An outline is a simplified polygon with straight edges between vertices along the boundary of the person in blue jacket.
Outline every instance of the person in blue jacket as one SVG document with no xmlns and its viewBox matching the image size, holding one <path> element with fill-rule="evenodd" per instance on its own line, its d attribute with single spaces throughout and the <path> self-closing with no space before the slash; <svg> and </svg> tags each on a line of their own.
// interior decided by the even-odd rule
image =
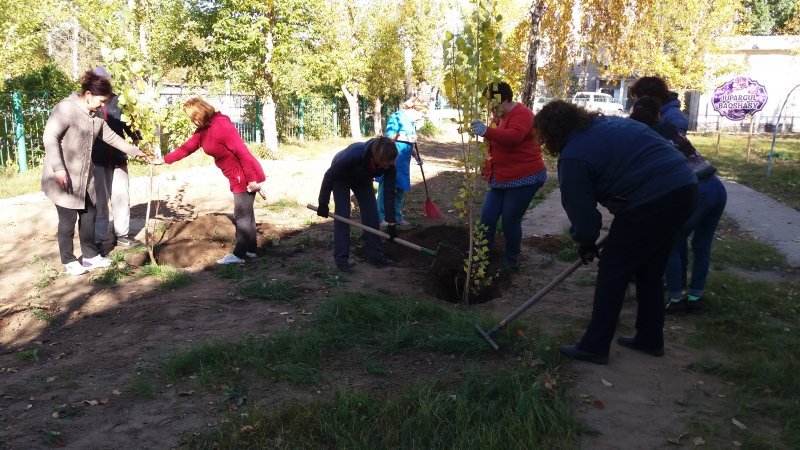
<svg viewBox="0 0 800 450">
<path fill-rule="evenodd" d="M 678 94 L 669 90 L 665 81 L 658 77 L 649 76 L 640 78 L 633 83 L 629 89 L 629 96 L 635 100 L 641 97 L 646 96 L 654 97 L 661 102 L 660 115 L 661 121 L 675 126 L 684 137 L 688 129 L 688 120 L 681 110 L 681 104 L 678 98 Z"/>
<path fill-rule="evenodd" d="M 379 229 L 377 205 L 373 187 L 373 179 L 378 176 L 383 176 L 386 183 L 392 187 L 395 183 L 396 175 L 395 162 L 398 152 L 394 141 L 385 137 L 378 137 L 367 141 L 352 144 L 335 155 L 329 168 L 324 175 L 319 193 L 317 215 L 324 217 L 329 217 L 329 203 L 332 192 L 335 206 L 334 212 L 341 217 L 350 218 L 350 190 L 354 194 L 360 208 L 361 222 L 370 228 Z M 334 261 L 340 271 L 351 273 L 353 269 L 349 261 L 350 235 L 350 226 L 344 222 L 334 221 Z M 363 237 L 368 260 L 377 266 L 386 266 L 395 263 L 384 255 L 379 237 L 373 234 L 364 232 Z M 384 207 L 388 217 L 395 217 L 395 189 L 387 189 L 384 196 Z M 392 240 L 396 237 L 396 226 L 393 220 L 388 224 L 387 232 Z"/>
<path fill-rule="evenodd" d="M 423 120 L 428 108 L 424 101 L 419 98 L 412 98 L 401 104 L 399 109 L 388 118 L 385 135 L 396 142 L 398 153 L 395 163 L 396 173 L 395 209 L 396 213 L 395 221 L 397 226 L 409 226 L 402 213 L 405 193 L 411 189 L 410 170 L 410 163 L 414 148 L 413 144 L 417 139 L 417 124 Z M 381 176 L 375 180 L 379 182 L 377 198 L 379 219 L 382 227 L 388 224 L 385 220 L 384 199 L 385 182 Z"/>
<path fill-rule="evenodd" d="M 664 322 L 663 285 L 662 278 L 674 235 L 695 209 L 697 190 L 697 179 L 686 163 L 686 158 L 668 142 L 644 124 L 620 117 L 606 117 L 558 99 L 546 105 L 536 117 L 535 126 L 546 151 L 558 158 L 558 174 L 562 204 L 571 223 L 570 236 L 577 242 L 580 258 L 587 263 L 599 257 L 591 320 L 584 335 L 577 344 L 560 346 L 560 351 L 569 358 L 600 364 L 606 364 L 628 284 L 635 275 L 637 303 L 636 334 L 630 337 L 619 336 L 617 344 L 656 356 L 664 355 L 663 326 Z M 614 217 L 600 251 L 596 244 L 602 224 L 598 203 L 606 207 Z"/>
<path fill-rule="evenodd" d="M 700 312 L 705 308 L 703 298 L 710 264 L 711 248 L 714 241 L 714 235 L 727 201 L 727 193 L 723 183 L 715 174 L 716 168 L 707 162 L 688 140 L 671 124 L 661 121 L 659 115 L 660 104 L 656 98 L 646 96 L 638 98 L 633 107 L 630 118 L 650 126 L 663 137 L 674 144 L 686 158 L 689 166 L 698 178 L 698 205 L 691 217 L 686 221 L 677 234 L 668 261 L 665 275 L 669 299 L 666 303 L 666 313 Z M 688 248 L 688 239 L 691 234 L 692 262 L 691 279 L 687 279 L 689 253 Z M 688 288 L 687 294 L 683 296 L 683 289 Z"/>
</svg>

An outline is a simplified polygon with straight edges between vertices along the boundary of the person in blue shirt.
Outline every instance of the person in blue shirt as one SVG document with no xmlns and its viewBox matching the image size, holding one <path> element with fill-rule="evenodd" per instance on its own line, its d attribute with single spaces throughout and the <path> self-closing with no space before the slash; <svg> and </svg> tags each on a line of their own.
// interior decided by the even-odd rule
<svg viewBox="0 0 800 450">
<path fill-rule="evenodd" d="M 350 192 L 352 191 L 360 207 L 361 223 L 373 229 L 379 229 L 377 205 L 373 187 L 373 179 L 377 176 L 384 176 L 387 185 L 395 185 L 396 170 L 394 164 L 397 157 L 397 148 L 394 141 L 385 137 L 378 137 L 367 141 L 352 144 L 335 155 L 329 168 L 324 175 L 319 192 L 317 215 L 323 217 L 329 217 L 329 202 L 332 193 L 335 206 L 334 212 L 341 217 L 350 219 Z M 334 261 L 340 271 L 351 273 L 353 269 L 349 261 L 350 235 L 350 226 L 344 222 L 334 221 Z M 378 236 L 365 232 L 363 236 L 367 257 L 373 264 L 380 267 L 390 265 L 395 262 L 385 256 Z M 395 200 L 394 189 L 387 189 L 384 198 L 384 207 L 388 217 L 395 217 Z M 391 222 L 388 226 L 387 232 L 392 240 L 396 235 L 395 223 Z"/>
<path fill-rule="evenodd" d="M 648 126 L 632 120 L 618 117 L 606 117 L 558 99 L 546 105 L 536 117 L 535 126 L 545 150 L 558 158 L 558 175 L 562 204 L 571 223 L 570 236 L 577 242 L 580 258 L 586 263 L 599 258 L 591 320 L 584 335 L 576 345 L 561 345 L 560 350 L 568 358 L 606 365 L 628 284 L 635 276 L 637 304 L 636 335 L 629 337 L 619 336 L 617 344 L 656 356 L 664 355 L 663 327 L 664 321 L 663 276 L 673 237 L 695 208 L 697 191 L 697 179 L 689 168 L 683 155 Z M 598 203 L 606 207 L 614 217 L 601 249 L 596 244 L 602 224 Z"/>
<path fill-rule="evenodd" d="M 423 121 L 428 109 L 424 101 L 419 98 L 412 98 L 400 105 L 399 109 L 388 118 L 385 135 L 396 142 L 398 153 L 395 163 L 396 173 L 395 210 L 395 221 L 397 226 L 404 227 L 410 226 L 410 223 L 406 221 L 402 213 L 405 193 L 411 189 L 410 176 L 410 163 L 414 148 L 413 144 L 417 139 L 417 125 Z M 378 177 L 378 191 L 377 198 L 379 219 L 383 228 L 389 222 L 385 220 L 384 197 L 385 185 L 383 177 Z"/>
</svg>

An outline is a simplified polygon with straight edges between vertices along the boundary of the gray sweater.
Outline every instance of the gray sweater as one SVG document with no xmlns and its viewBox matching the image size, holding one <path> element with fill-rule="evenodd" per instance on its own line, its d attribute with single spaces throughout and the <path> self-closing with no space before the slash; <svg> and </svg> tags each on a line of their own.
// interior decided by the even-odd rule
<svg viewBox="0 0 800 450">
<path fill-rule="evenodd" d="M 116 148 L 132 156 L 139 154 L 139 149 L 128 143 L 111 129 L 104 120 L 88 110 L 85 104 L 76 93 L 72 95 L 55 106 L 48 119 L 43 134 L 45 153 L 44 164 L 42 172 L 41 188 L 45 195 L 57 205 L 68 209 L 85 209 L 85 199 L 87 192 L 92 202 L 96 203 L 95 191 L 91 159 L 92 145 L 95 139 L 99 138 Z M 56 181 L 54 173 L 59 170 L 66 170 L 68 177 L 68 185 L 65 191 Z"/>
</svg>

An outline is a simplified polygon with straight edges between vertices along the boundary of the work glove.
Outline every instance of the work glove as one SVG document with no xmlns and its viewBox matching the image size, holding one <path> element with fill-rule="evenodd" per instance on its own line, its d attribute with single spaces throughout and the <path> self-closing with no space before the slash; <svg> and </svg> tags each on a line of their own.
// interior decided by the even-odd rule
<svg viewBox="0 0 800 450">
<path fill-rule="evenodd" d="M 397 236 L 396 227 L 395 223 L 387 226 L 387 234 L 389 235 L 389 239 L 393 241 Z"/>
<path fill-rule="evenodd" d="M 478 136 L 479 136 L 483 137 L 487 130 L 487 125 L 483 122 L 479 120 L 476 120 L 471 123 L 471 127 L 472 133 Z"/>
<path fill-rule="evenodd" d="M 580 244 L 578 247 L 578 253 L 580 258 L 585 265 L 593 261 L 598 254 L 599 251 L 596 245 L 593 243 L 591 244 Z"/>
<path fill-rule="evenodd" d="M 317 208 L 317 215 L 325 218 L 329 217 L 329 209 L 328 205 L 324 205 L 320 204 Z"/>
</svg>

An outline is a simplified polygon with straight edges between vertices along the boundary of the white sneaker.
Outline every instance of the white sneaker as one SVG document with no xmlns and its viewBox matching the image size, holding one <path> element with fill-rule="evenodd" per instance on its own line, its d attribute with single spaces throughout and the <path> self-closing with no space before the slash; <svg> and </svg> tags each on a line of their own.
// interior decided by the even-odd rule
<svg viewBox="0 0 800 450">
<path fill-rule="evenodd" d="M 222 258 L 216 261 L 218 265 L 219 264 L 221 265 L 230 264 L 241 264 L 245 262 L 245 260 L 241 258 L 238 257 L 232 253 L 229 253 Z"/>
<path fill-rule="evenodd" d="M 82 266 L 80 262 L 74 261 L 64 265 L 64 269 L 66 274 L 73 276 L 78 276 L 87 273 L 88 269 Z"/>
<path fill-rule="evenodd" d="M 386 221 L 382 221 L 379 223 L 379 227 L 381 228 L 385 228 L 388 227 L 388 223 Z"/>
<path fill-rule="evenodd" d="M 257 258 L 257 253 L 251 252 L 246 252 L 246 258 Z"/>
<path fill-rule="evenodd" d="M 98 255 L 92 258 L 83 258 L 82 266 L 88 270 L 108 267 L 112 265 L 113 261 L 100 255 Z"/>
</svg>

